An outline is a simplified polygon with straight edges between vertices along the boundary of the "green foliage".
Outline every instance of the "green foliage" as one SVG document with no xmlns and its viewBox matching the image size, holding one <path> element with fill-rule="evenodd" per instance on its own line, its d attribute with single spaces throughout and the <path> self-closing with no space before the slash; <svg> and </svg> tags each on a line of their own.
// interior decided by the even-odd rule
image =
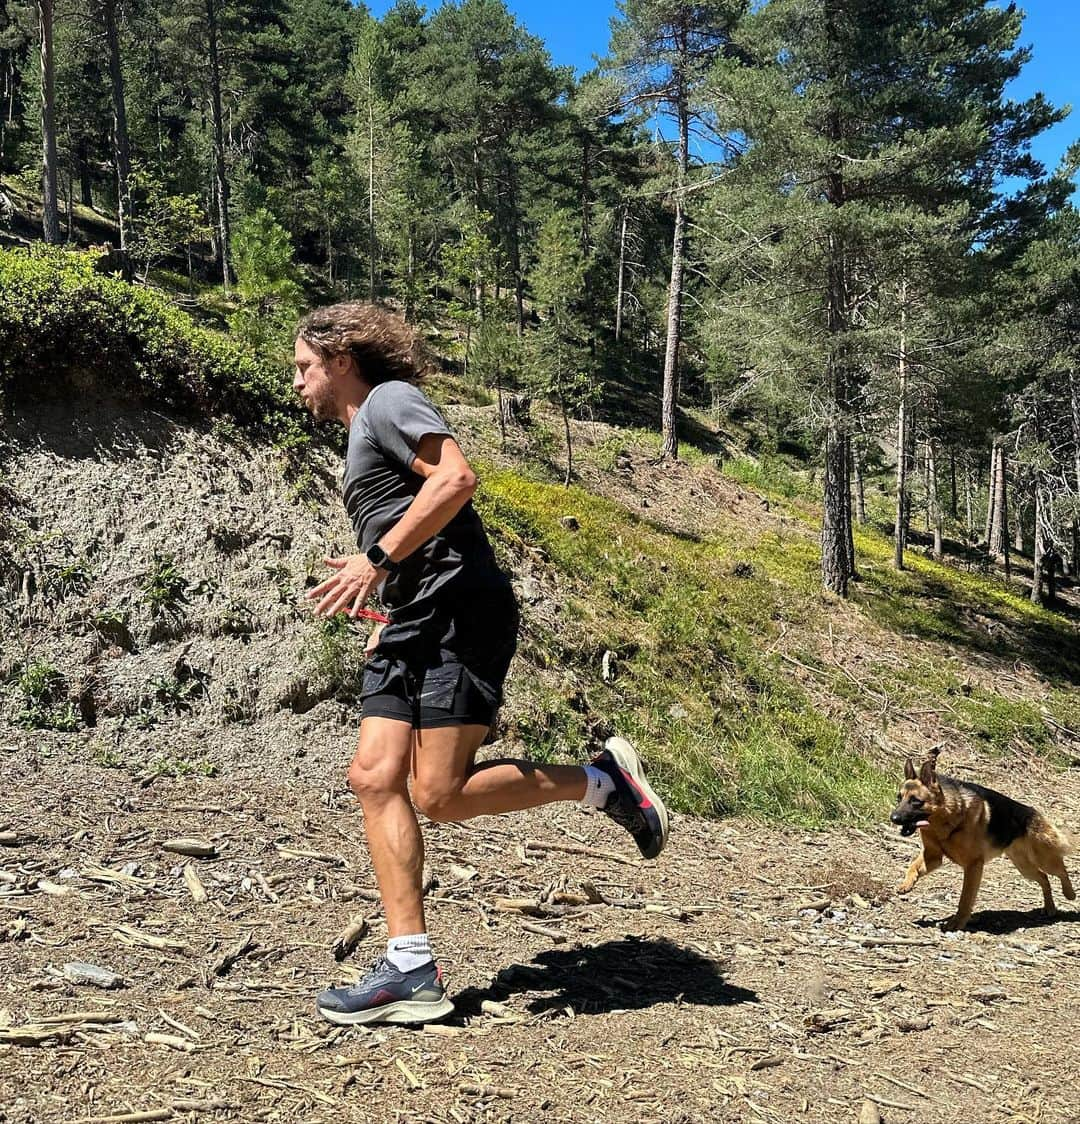
<svg viewBox="0 0 1080 1124">
<path fill-rule="evenodd" d="M 563 489 L 488 470 L 476 502 L 497 540 L 541 546 L 574 591 L 566 612 L 587 622 L 597 644 L 616 652 L 620 669 L 608 695 L 582 700 L 549 689 L 529 688 L 521 730 L 547 754 L 575 752 L 591 705 L 616 716 L 618 729 L 638 741 L 675 808 L 711 815 L 733 811 L 811 825 L 834 819 L 861 819 L 877 814 L 887 801 L 890 782 L 853 749 L 840 726 L 819 712 L 775 657 L 761 656 L 761 641 L 775 632 L 777 615 L 795 613 L 780 582 L 738 576 L 736 548 L 718 540 L 693 541 L 658 529 L 616 505 L 574 488 Z M 575 677 L 576 664 L 586 657 L 570 643 L 547 638 L 552 653 L 542 660 Z M 568 514 L 578 521 L 574 531 L 559 522 Z"/>
<path fill-rule="evenodd" d="M 130 184 L 138 202 L 131 224 L 128 248 L 131 257 L 141 268 L 141 280 L 145 284 L 151 270 L 161 262 L 175 253 L 209 237 L 210 233 L 201 202 L 196 194 L 172 194 L 161 177 L 147 168 L 133 170 Z"/>
<path fill-rule="evenodd" d="M 342 700 L 353 700 L 359 697 L 364 670 L 363 640 L 348 617 L 340 615 L 315 622 L 302 647 L 300 655 L 302 664 L 311 676 L 317 692 L 325 697 L 333 696 Z"/>
<path fill-rule="evenodd" d="M 250 430 L 284 443 L 301 444 L 307 440 L 307 427 L 293 401 L 287 374 L 258 363 L 250 351 L 195 323 L 160 294 L 98 272 L 96 253 L 75 253 L 36 244 L 30 251 L 0 249 L 0 396 L 30 390 L 44 381 L 55 384 L 64 373 L 80 380 L 92 380 L 111 393 L 124 394 L 197 416 L 225 415 Z"/>
<path fill-rule="evenodd" d="M 183 608 L 189 601 L 189 583 L 178 570 L 174 559 L 168 556 L 155 555 L 153 567 L 143 576 L 142 590 L 154 619 L 167 618 L 176 619 L 182 614 Z"/>
<path fill-rule="evenodd" d="M 17 723 L 26 728 L 48 729 L 63 732 L 71 732 L 78 729 L 81 724 L 76 708 L 65 697 L 67 685 L 63 674 L 47 661 L 39 660 L 26 666 L 16 680 L 16 687 L 23 699 L 23 708 L 17 716 Z"/>
<path fill-rule="evenodd" d="M 291 241 L 287 232 L 266 208 L 259 208 L 235 225 L 232 242 L 232 262 L 237 278 L 236 294 L 241 305 L 229 318 L 229 326 L 245 346 L 267 359 L 281 359 L 292 342 L 292 331 L 302 306 L 302 290 L 296 278 Z"/>
</svg>

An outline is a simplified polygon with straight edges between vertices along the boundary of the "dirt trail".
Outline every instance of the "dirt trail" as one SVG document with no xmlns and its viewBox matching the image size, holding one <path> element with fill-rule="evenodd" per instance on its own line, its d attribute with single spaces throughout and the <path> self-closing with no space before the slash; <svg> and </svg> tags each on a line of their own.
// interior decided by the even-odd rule
<svg viewBox="0 0 1080 1124">
<path fill-rule="evenodd" d="M 870 1098 L 885 1121 L 1066 1121 L 1080 1119 L 1074 1023 L 1080 980 L 1080 914 L 1070 908 L 1049 924 L 1034 912 L 1039 893 L 1002 861 L 989 868 L 971 932 L 945 936 L 933 925 L 953 911 L 960 871 L 946 868 L 903 900 L 890 894 L 915 846 L 887 829 L 804 835 L 734 820 L 720 824 L 679 818 L 671 847 L 657 864 L 642 864 L 608 821 L 570 808 L 428 828 L 430 925 L 459 1011 L 443 1028 L 334 1029 L 314 1016 L 313 992 L 367 964 L 385 940 L 358 813 L 347 795 L 305 781 L 291 787 L 160 778 L 146 788 L 126 773 L 74 764 L 63 752 L 43 757 L 28 740 L 3 752 L 6 802 L 0 827 L 0 1122 L 41 1124 L 142 1113 L 130 1119 L 305 1121 L 856 1121 Z M 108 991 L 62 978 L 69 962 L 88 962 L 121 975 L 127 986 Z M 1058 815 L 1077 800 L 1047 773 L 1027 778 L 1027 792 Z M 329 947 L 358 914 L 369 925 L 354 954 L 338 966 Z M 219 858 L 184 858 L 161 847 L 179 835 L 212 841 Z M 209 900 L 196 904 L 183 866 L 194 869 Z M 248 943 L 233 965 L 221 966 L 224 955 Z M 542 849 L 547 844 L 583 849 L 580 855 Z"/>
</svg>

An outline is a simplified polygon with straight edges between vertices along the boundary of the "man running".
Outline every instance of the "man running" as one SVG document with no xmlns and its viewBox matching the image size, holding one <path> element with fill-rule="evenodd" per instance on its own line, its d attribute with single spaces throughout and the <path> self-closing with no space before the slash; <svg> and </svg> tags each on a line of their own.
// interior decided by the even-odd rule
<svg viewBox="0 0 1080 1124">
<path fill-rule="evenodd" d="M 414 333 L 399 315 L 380 305 L 351 302 L 318 309 L 303 318 L 296 333 L 294 388 L 317 420 L 337 420 L 350 431 L 341 489 L 355 532 L 359 553 L 325 560 L 333 574 L 309 592 L 317 616 L 357 615 L 376 591 L 391 618 L 368 642 L 359 739 L 347 778 L 363 809 L 366 834 L 388 928 L 387 952 L 357 985 L 323 991 L 317 998 L 318 1012 L 333 1023 L 422 1023 L 444 1017 L 452 1011 L 427 935 L 422 892 L 423 842 L 413 804 L 433 821 L 449 823 L 567 800 L 598 808 L 631 833 L 644 858 L 656 858 L 667 841 L 668 819 L 665 807 L 647 783 L 637 754 L 627 741 L 612 737 L 588 766 L 550 765 L 514 760 L 474 761 L 502 699 L 502 685 L 516 645 L 519 614 L 509 578 L 501 571 L 470 499 L 478 482 L 440 412 L 417 387 L 419 347 Z"/>
</svg>

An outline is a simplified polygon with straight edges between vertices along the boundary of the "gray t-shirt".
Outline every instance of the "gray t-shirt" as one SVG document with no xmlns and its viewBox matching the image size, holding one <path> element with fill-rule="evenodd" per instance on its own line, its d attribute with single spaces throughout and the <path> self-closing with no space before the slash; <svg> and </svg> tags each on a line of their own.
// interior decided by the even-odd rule
<svg viewBox="0 0 1080 1124">
<path fill-rule="evenodd" d="M 411 469 L 420 440 L 428 434 L 454 435 L 434 404 L 417 387 L 397 379 L 374 386 L 352 420 L 342 481 L 343 500 L 354 529 L 359 549 L 365 553 L 401 518 L 424 482 L 422 477 Z M 401 563 L 399 572 L 387 579 L 380 592 L 383 602 L 392 608 L 435 597 L 452 582 L 459 589 L 477 591 L 507 581 L 500 571 L 481 523 L 470 501 L 456 514 L 447 526 Z"/>
</svg>

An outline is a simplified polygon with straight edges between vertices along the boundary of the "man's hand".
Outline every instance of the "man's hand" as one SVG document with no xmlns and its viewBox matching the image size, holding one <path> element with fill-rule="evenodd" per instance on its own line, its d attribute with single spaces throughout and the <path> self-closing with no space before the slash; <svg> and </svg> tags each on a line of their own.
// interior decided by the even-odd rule
<svg viewBox="0 0 1080 1124">
<path fill-rule="evenodd" d="M 324 563 L 336 572 L 326 580 L 306 593 L 306 600 L 320 599 L 314 610 L 316 617 L 330 617 L 342 611 L 354 618 L 376 588 L 388 574 L 385 570 L 375 568 L 363 553 L 350 556 L 324 559 Z"/>
</svg>

